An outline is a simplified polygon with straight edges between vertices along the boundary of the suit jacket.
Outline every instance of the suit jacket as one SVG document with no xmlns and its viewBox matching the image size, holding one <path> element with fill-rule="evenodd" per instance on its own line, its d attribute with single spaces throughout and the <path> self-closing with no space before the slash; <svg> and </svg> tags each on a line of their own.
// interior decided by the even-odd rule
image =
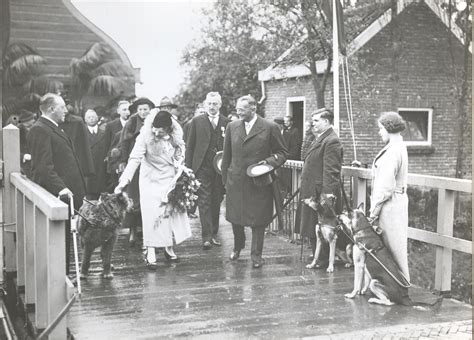
<svg viewBox="0 0 474 340">
<path fill-rule="evenodd" d="M 74 193 L 74 202 L 76 209 L 79 209 L 85 194 L 85 187 L 84 180 L 78 158 L 77 158 L 72 142 L 65 132 L 44 117 L 40 117 L 31 129 L 27 136 L 28 146 L 32 156 L 31 167 L 31 172 L 32 180 L 37 183 L 56 197 L 63 188 L 68 188 Z"/>
<path fill-rule="evenodd" d="M 87 193 L 100 193 L 105 191 L 106 179 L 106 171 L 105 160 L 107 153 L 105 142 L 106 135 L 104 130 L 98 129 L 97 134 L 93 134 L 88 130 L 87 132 L 93 160 L 95 172 L 95 176 L 90 176 L 86 178 L 86 185 Z"/>
<path fill-rule="evenodd" d="M 192 169 L 195 173 L 200 169 L 202 165 L 211 140 L 211 136 L 212 126 L 208 117 L 208 115 L 199 115 L 192 119 L 188 130 L 186 144 L 185 163 L 187 167 Z M 226 117 L 220 114 L 218 123 L 216 127 L 217 131 L 217 151 L 221 151 L 223 147 L 225 130 L 229 121 Z"/>
<path fill-rule="evenodd" d="M 95 170 L 89 143 L 88 136 L 88 131 L 87 127 L 82 118 L 72 114 L 67 114 L 63 123 L 59 124 L 59 127 L 68 135 L 71 140 L 73 144 L 80 167 L 83 175 L 88 176 L 94 175 Z"/>
<path fill-rule="evenodd" d="M 265 226 L 270 223 L 273 213 L 273 200 L 272 185 L 263 186 L 256 186 L 254 182 L 246 173 L 248 166 L 265 160 L 276 169 L 286 162 L 288 154 L 281 132 L 276 124 L 258 116 L 255 123 L 247 136 L 243 120 L 239 120 L 229 123 L 226 130 L 223 150 L 222 171 L 223 182 L 226 187 L 226 217 L 229 222 L 240 225 L 255 226 Z"/>
<path fill-rule="evenodd" d="M 117 132 L 121 131 L 123 127 L 121 123 L 120 118 L 118 118 L 106 123 L 105 127 L 104 144 L 107 151 L 107 152 L 110 151 L 112 144 L 113 139 Z"/>
<path fill-rule="evenodd" d="M 296 127 L 292 127 L 289 129 L 285 129 L 283 133 L 283 138 L 285 141 L 289 154 L 288 159 L 293 160 L 300 160 L 300 156 L 301 140 L 300 136 L 299 131 Z"/>
<path fill-rule="evenodd" d="M 315 139 L 315 140 L 308 150 L 305 158 L 301 178 L 301 188 L 300 195 L 302 199 L 309 198 L 313 196 L 318 199 L 321 194 L 333 194 L 340 198 L 340 176 L 343 158 L 343 151 L 342 146 L 338 137 L 331 127 Z"/>
</svg>

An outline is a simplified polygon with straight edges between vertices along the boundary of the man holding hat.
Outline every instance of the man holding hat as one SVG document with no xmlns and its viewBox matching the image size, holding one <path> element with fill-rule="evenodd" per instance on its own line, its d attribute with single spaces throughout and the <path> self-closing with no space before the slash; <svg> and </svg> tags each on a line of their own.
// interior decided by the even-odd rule
<svg viewBox="0 0 474 340">
<path fill-rule="evenodd" d="M 218 151 L 222 151 L 225 132 L 229 120 L 219 112 L 222 102 L 219 92 L 209 92 L 204 103 L 208 113 L 195 116 L 191 121 L 187 135 L 185 164 L 195 172 L 197 178 L 201 183 L 198 193 L 199 198 L 198 201 L 199 213 L 202 230 L 203 249 L 208 250 L 214 245 L 219 246 L 221 245 L 217 238 L 219 226 L 220 205 L 223 199 L 224 190 L 221 175 L 214 170 L 213 161 Z"/>
<path fill-rule="evenodd" d="M 256 101 L 252 96 L 248 95 L 239 98 L 236 107 L 237 113 L 241 119 L 228 124 L 226 131 L 224 142 L 222 165 L 222 177 L 226 192 L 226 218 L 232 225 L 234 237 L 234 248 L 230 256 L 231 261 L 239 258 L 241 250 L 245 247 L 245 237 L 244 226 L 250 226 L 252 230 L 251 256 L 254 268 L 260 268 L 263 263 L 262 255 L 265 227 L 271 222 L 273 213 L 273 197 L 271 181 L 254 182 L 258 177 L 252 178 L 246 174 L 249 166 L 257 164 L 265 165 L 270 169 L 279 167 L 286 162 L 288 154 L 280 131 L 277 125 L 256 115 Z"/>
<path fill-rule="evenodd" d="M 301 186 L 300 197 L 302 200 L 312 198 L 319 202 L 321 194 L 331 194 L 335 195 L 337 204 L 334 208 L 336 213 L 340 213 L 340 176 L 343 158 L 343 150 L 339 139 L 332 127 L 333 121 L 333 115 L 331 111 L 325 108 L 320 108 L 312 114 L 312 129 L 316 138 L 306 152 L 301 178 Z M 318 222 L 318 213 L 306 204 L 302 204 L 301 209 L 301 232 L 302 236 L 309 237 L 312 249 L 313 256 L 316 248 L 316 239 L 315 226 Z"/>
<path fill-rule="evenodd" d="M 151 109 L 155 107 L 154 103 L 147 98 L 143 97 L 134 101 L 129 108 L 131 115 L 121 132 L 119 144 L 120 158 L 119 173 L 124 170 L 131 152 L 135 144 L 136 139 L 144 123 L 145 118 L 147 117 Z M 134 245 L 136 241 L 136 229 L 141 223 L 140 211 L 137 203 L 140 202 L 139 195 L 138 177 L 139 171 L 137 171 L 133 177 L 127 188 L 127 193 L 136 205 L 134 210 L 130 212 L 126 212 L 122 226 L 130 229 L 129 240 L 130 245 Z"/>
</svg>

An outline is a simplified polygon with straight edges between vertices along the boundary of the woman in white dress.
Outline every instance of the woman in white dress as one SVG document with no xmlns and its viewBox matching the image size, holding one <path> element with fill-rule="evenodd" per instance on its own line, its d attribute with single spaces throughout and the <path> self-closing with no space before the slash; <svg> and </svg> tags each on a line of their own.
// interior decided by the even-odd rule
<svg viewBox="0 0 474 340">
<path fill-rule="evenodd" d="M 407 148 L 400 133 L 406 128 L 405 120 L 396 112 L 383 112 L 378 120 L 379 134 L 386 145 L 377 155 L 373 163 L 372 170 L 372 184 L 370 218 L 373 220 L 379 219 L 375 223 L 379 225 L 382 230 L 382 236 L 384 243 L 391 252 L 402 273 L 408 281 L 410 280 L 408 264 L 407 245 L 408 219 L 408 198 L 406 193 L 407 187 L 408 163 Z"/>
<path fill-rule="evenodd" d="M 169 216 L 166 203 L 169 191 L 173 188 L 179 175 L 184 167 L 184 149 L 183 132 L 178 122 L 166 110 L 148 115 L 134 145 L 126 167 L 114 192 L 121 192 L 131 180 L 136 170 L 140 164 L 139 180 L 140 202 L 143 224 L 143 242 L 146 249 L 146 265 L 155 269 L 157 262 L 155 248 L 164 247 L 166 257 L 171 260 L 177 260 L 173 247 L 173 238 L 177 245 L 191 236 L 191 231 L 188 218 L 186 213 L 175 212 Z"/>
</svg>

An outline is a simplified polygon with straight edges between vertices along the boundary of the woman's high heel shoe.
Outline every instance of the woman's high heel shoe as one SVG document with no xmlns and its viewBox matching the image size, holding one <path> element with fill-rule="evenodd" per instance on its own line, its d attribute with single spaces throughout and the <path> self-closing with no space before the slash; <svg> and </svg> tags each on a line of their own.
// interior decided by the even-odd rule
<svg viewBox="0 0 474 340">
<path fill-rule="evenodd" d="M 167 260 L 172 261 L 178 261 L 178 258 L 176 254 L 175 254 L 172 246 L 168 247 L 165 247 L 164 253 Z"/>
<path fill-rule="evenodd" d="M 157 268 L 158 264 L 156 258 L 155 248 L 151 247 L 148 247 L 144 253 L 145 255 L 145 263 L 147 268 L 151 270 L 153 270 Z"/>
</svg>

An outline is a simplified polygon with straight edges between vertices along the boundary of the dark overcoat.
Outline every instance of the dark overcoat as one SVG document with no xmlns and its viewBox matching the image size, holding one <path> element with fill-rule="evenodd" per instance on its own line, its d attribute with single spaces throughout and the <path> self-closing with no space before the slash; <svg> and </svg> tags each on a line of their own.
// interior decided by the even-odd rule
<svg viewBox="0 0 474 340">
<path fill-rule="evenodd" d="M 340 190 L 340 177 L 342 162 L 342 146 L 338 137 L 331 127 L 315 139 L 315 140 L 308 150 L 304 162 L 301 178 L 301 186 L 300 197 L 303 199 L 312 197 L 319 198 L 319 194 L 333 194 L 338 195 Z"/>
<path fill-rule="evenodd" d="M 97 134 L 93 134 L 89 131 L 87 132 L 91 150 L 94 166 L 95 171 L 95 175 L 86 178 L 86 185 L 87 193 L 94 194 L 101 193 L 105 191 L 106 181 L 106 167 L 105 160 L 107 153 L 105 142 L 105 132 L 99 128 Z"/>
<path fill-rule="evenodd" d="M 32 157 L 31 164 L 31 177 L 33 181 L 37 183 L 55 196 L 64 188 L 71 190 L 74 195 L 74 203 L 77 210 L 80 207 L 85 193 L 85 184 L 78 158 L 76 156 L 72 142 L 68 136 L 59 128 L 44 117 L 40 117 L 30 130 L 27 136 L 28 147 Z"/>
<path fill-rule="evenodd" d="M 286 144 L 288 151 L 289 154 L 288 159 L 293 160 L 300 160 L 301 152 L 301 139 L 299 131 L 296 127 L 292 127 L 284 130 L 283 134 L 283 138 Z"/>
<path fill-rule="evenodd" d="M 80 165 L 83 176 L 88 176 L 93 175 L 95 170 L 89 143 L 88 136 L 88 130 L 86 125 L 81 117 L 68 113 L 70 114 L 66 114 L 65 121 L 59 124 L 59 127 L 64 130 L 71 140 L 73 144 L 76 155 Z"/>
<path fill-rule="evenodd" d="M 223 182 L 226 187 L 226 218 L 230 223 L 246 226 L 265 226 L 270 223 L 273 213 L 273 200 L 272 185 L 257 186 L 252 179 L 246 173 L 248 166 L 265 160 L 276 169 L 286 162 L 288 153 L 280 131 L 277 125 L 258 116 L 255 123 L 247 136 L 245 130 L 244 121 L 240 120 L 229 123 L 226 130 L 224 142 L 222 165 L 222 172 Z"/>
<path fill-rule="evenodd" d="M 187 132 L 186 144 L 185 161 L 186 166 L 191 169 L 196 173 L 201 167 L 211 140 L 211 132 L 212 126 L 206 113 L 195 117 L 191 120 L 191 122 Z M 221 151 L 223 148 L 225 130 L 230 120 L 221 114 L 218 121 L 216 128 L 218 131 L 216 151 Z"/>
<path fill-rule="evenodd" d="M 105 131 L 104 142 L 107 152 L 110 151 L 112 144 L 114 138 L 117 133 L 117 132 L 121 131 L 123 127 L 119 118 L 113 120 L 106 123 L 105 127 Z"/>
</svg>

